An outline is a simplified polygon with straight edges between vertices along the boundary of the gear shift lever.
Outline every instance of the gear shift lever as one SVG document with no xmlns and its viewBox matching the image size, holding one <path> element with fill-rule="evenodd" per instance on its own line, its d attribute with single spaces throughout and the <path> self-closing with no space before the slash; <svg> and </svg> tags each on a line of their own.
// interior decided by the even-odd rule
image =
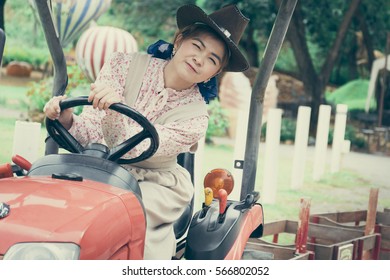
<svg viewBox="0 0 390 280">
<path fill-rule="evenodd" d="M 226 209 L 227 201 L 227 193 L 225 189 L 221 189 L 218 191 L 219 209 L 219 213 L 221 217 L 224 213 Z"/>
<path fill-rule="evenodd" d="M 211 205 L 213 198 L 213 192 L 211 188 L 210 187 L 206 187 L 205 189 L 204 187 L 205 199 L 204 206 L 209 207 Z"/>
<path fill-rule="evenodd" d="M 200 216 L 201 217 L 205 217 L 206 214 L 208 210 L 209 209 L 213 199 L 213 191 L 210 187 L 206 187 L 205 189 L 204 187 L 205 201 L 203 203 L 202 208 L 203 208 L 201 213 Z"/>
</svg>

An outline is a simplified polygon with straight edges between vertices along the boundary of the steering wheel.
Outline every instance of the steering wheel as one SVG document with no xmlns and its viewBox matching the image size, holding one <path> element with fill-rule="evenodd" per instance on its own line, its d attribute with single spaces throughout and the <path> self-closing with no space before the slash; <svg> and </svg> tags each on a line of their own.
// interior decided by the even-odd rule
<svg viewBox="0 0 390 280">
<path fill-rule="evenodd" d="M 94 155 L 116 162 L 119 164 L 129 164 L 142 161 L 152 156 L 156 151 L 159 145 L 159 139 L 158 134 L 155 128 L 142 114 L 122 103 L 115 103 L 108 108 L 124 115 L 137 122 L 143 129 L 142 131 L 136 134 L 117 146 L 110 149 L 104 145 L 100 144 L 90 144 L 94 150 L 98 149 L 101 153 L 94 153 Z M 87 154 L 90 147 L 88 145 L 85 149 L 63 126 L 58 120 L 52 120 L 46 117 L 46 128 L 50 136 L 63 148 L 73 153 Z M 92 105 L 92 102 L 88 102 L 88 96 L 80 96 L 82 97 L 69 98 L 61 101 L 60 106 L 61 110 L 79 106 Z M 148 138 L 150 139 L 150 144 L 149 148 L 137 157 L 129 159 L 120 158 L 125 154 L 139 144 L 139 143 Z"/>
</svg>

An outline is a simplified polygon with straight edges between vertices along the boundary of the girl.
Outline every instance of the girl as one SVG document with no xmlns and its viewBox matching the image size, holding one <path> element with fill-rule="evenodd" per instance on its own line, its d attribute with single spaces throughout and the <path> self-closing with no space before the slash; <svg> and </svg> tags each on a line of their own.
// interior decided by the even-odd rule
<svg viewBox="0 0 390 280">
<path fill-rule="evenodd" d="M 53 97 L 46 105 L 44 110 L 47 117 L 51 119 L 58 119 L 83 146 L 92 142 L 105 143 L 110 147 L 117 145 L 137 133 L 139 128 L 132 122 L 113 111 L 107 110 L 112 103 L 122 102 L 142 113 L 150 122 L 154 124 L 159 135 L 160 145 L 153 157 L 142 162 L 124 166 L 139 181 L 146 213 L 147 226 L 144 259 L 171 259 L 175 252 L 176 242 L 173 228 L 173 224 L 181 215 L 193 196 L 193 187 L 189 173 L 177 163 L 176 158 L 180 153 L 196 151 L 196 144 L 206 133 L 208 122 L 206 102 L 215 95 L 215 76 L 222 71 L 245 71 L 249 65 L 237 46 L 243 32 L 249 20 L 233 5 L 227 6 L 209 15 L 195 5 L 184 5 L 177 10 L 177 19 L 178 31 L 172 45 L 160 41 L 148 49 L 150 54 L 144 64 L 146 69 L 141 78 L 142 82 L 139 89 L 129 89 L 138 70 L 133 64 L 139 54 L 114 53 L 102 68 L 96 81 L 91 86 L 89 100 L 94 105 L 86 107 L 80 116 L 74 115 L 70 109 L 60 112 L 59 102 L 66 97 Z M 145 140 L 127 154 L 126 157 L 138 156 L 149 146 Z"/>
</svg>

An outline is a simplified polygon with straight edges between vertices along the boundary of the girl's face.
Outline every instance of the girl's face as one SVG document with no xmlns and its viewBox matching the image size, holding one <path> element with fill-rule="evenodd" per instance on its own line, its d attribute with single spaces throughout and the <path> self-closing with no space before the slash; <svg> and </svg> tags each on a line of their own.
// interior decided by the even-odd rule
<svg viewBox="0 0 390 280">
<path fill-rule="evenodd" d="M 213 77 L 221 70 L 223 58 L 225 54 L 225 48 L 224 43 L 207 34 L 201 34 L 201 35 L 183 40 L 178 39 L 175 43 L 176 52 L 175 56 L 171 60 L 175 66 L 177 73 L 182 80 L 191 84 L 203 82 Z"/>
</svg>

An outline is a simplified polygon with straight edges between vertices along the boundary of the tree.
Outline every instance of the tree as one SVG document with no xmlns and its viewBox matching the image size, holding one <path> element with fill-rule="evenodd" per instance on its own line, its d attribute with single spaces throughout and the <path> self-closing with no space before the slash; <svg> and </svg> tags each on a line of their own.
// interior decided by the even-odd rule
<svg viewBox="0 0 390 280">
<path fill-rule="evenodd" d="M 189 3 L 195 4 L 195 0 L 189 0 L 185 1 L 179 0 L 150 0 L 146 1 L 142 0 L 135 0 L 131 1 L 125 0 L 113 0 L 110 10 L 108 12 L 108 17 L 106 17 L 109 21 L 108 25 L 113 25 L 112 18 L 115 18 L 117 24 L 128 31 L 134 36 L 141 47 L 145 48 L 152 43 L 159 39 L 171 40 L 176 30 L 176 11 L 181 5 Z"/>
<path fill-rule="evenodd" d="M 317 122 L 319 106 L 324 103 L 324 96 L 326 88 L 329 82 L 341 84 L 360 76 L 357 70 L 356 59 L 358 48 L 355 34 L 359 30 L 363 35 L 363 47 L 367 55 L 366 73 L 370 71 L 375 49 L 384 49 L 385 32 L 381 32 L 389 29 L 390 25 L 388 13 L 390 6 L 389 2 L 385 0 L 372 1 L 354 0 L 349 1 L 343 0 L 322 1 L 312 0 L 298 1 L 286 38 L 285 46 L 291 47 L 295 58 L 296 69 L 292 75 L 302 80 L 306 94 L 311 97 L 312 116 L 311 123 L 312 133 L 314 133 Z M 246 52 L 248 58 L 252 66 L 257 66 L 260 58 L 262 44 L 270 32 L 281 0 L 268 1 L 264 0 L 256 0 L 248 1 L 240 0 L 230 1 L 208 0 L 205 5 L 211 9 L 216 9 L 227 4 L 237 4 L 251 20 L 246 33 L 240 44 Z M 258 47 L 254 48 L 255 42 Z"/>
<path fill-rule="evenodd" d="M 0 0 L 0 28 L 4 30 L 5 30 L 4 19 L 4 8 L 6 0 Z"/>
<path fill-rule="evenodd" d="M 233 0 L 227 1 L 213 0 L 209 0 L 204 3 L 205 10 L 210 12 L 221 8 L 226 5 L 231 4 L 237 5 L 244 15 L 250 19 L 245 32 L 240 42 L 240 46 L 244 51 L 249 62 L 252 67 L 259 67 L 259 55 L 262 50 L 261 47 L 265 44 L 276 17 L 276 10 L 273 1 L 261 0 Z"/>
<path fill-rule="evenodd" d="M 337 60 L 340 49 L 352 19 L 359 5 L 361 0 L 352 0 L 338 29 L 337 34 L 332 46 L 329 50 L 320 70 L 318 74 L 315 68 L 311 56 L 309 52 L 305 35 L 304 17 L 302 11 L 301 4 L 298 2 L 296 9 L 291 21 L 289 30 L 287 34 L 287 38 L 291 44 L 299 69 L 300 76 L 304 84 L 305 91 L 310 94 L 312 98 L 311 103 L 312 112 L 311 115 L 311 131 L 314 133 L 318 118 L 319 106 L 324 103 L 324 95 L 325 89 L 328 83 L 334 66 Z"/>
<path fill-rule="evenodd" d="M 390 4 L 389 0 L 335 0 L 329 1 L 307 0 L 299 0 L 286 37 L 284 49 L 291 49 L 295 58 L 293 69 L 289 69 L 290 74 L 303 80 L 305 93 L 311 98 L 312 114 L 311 126 L 313 133 L 317 123 L 319 105 L 323 103 L 326 86 L 331 83 L 340 85 L 362 75 L 357 71 L 356 58 L 358 49 L 356 32 L 360 31 L 363 35 L 363 47 L 367 54 L 366 74 L 370 72 L 370 66 L 374 58 L 374 49 L 384 51 L 385 46 L 386 30 L 390 30 L 390 18 L 388 14 Z M 178 7 L 185 3 L 195 3 L 199 5 L 208 13 L 228 4 L 236 4 L 250 20 L 248 27 L 240 43 L 240 47 L 246 54 L 251 65 L 257 68 L 277 14 L 280 0 L 214 0 L 182 1 L 175 0 L 169 1 L 156 0 L 146 1 L 136 0 L 132 1 L 118 0 L 113 0 L 113 9 L 111 13 L 123 19 L 126 29 L 136 36 L 141 45 L 145 46 L 160 38 L 170 39 L 175 29 L 175 13 Z M 281 53 L 279 57 L 285 55 Z"/>
</svg>

